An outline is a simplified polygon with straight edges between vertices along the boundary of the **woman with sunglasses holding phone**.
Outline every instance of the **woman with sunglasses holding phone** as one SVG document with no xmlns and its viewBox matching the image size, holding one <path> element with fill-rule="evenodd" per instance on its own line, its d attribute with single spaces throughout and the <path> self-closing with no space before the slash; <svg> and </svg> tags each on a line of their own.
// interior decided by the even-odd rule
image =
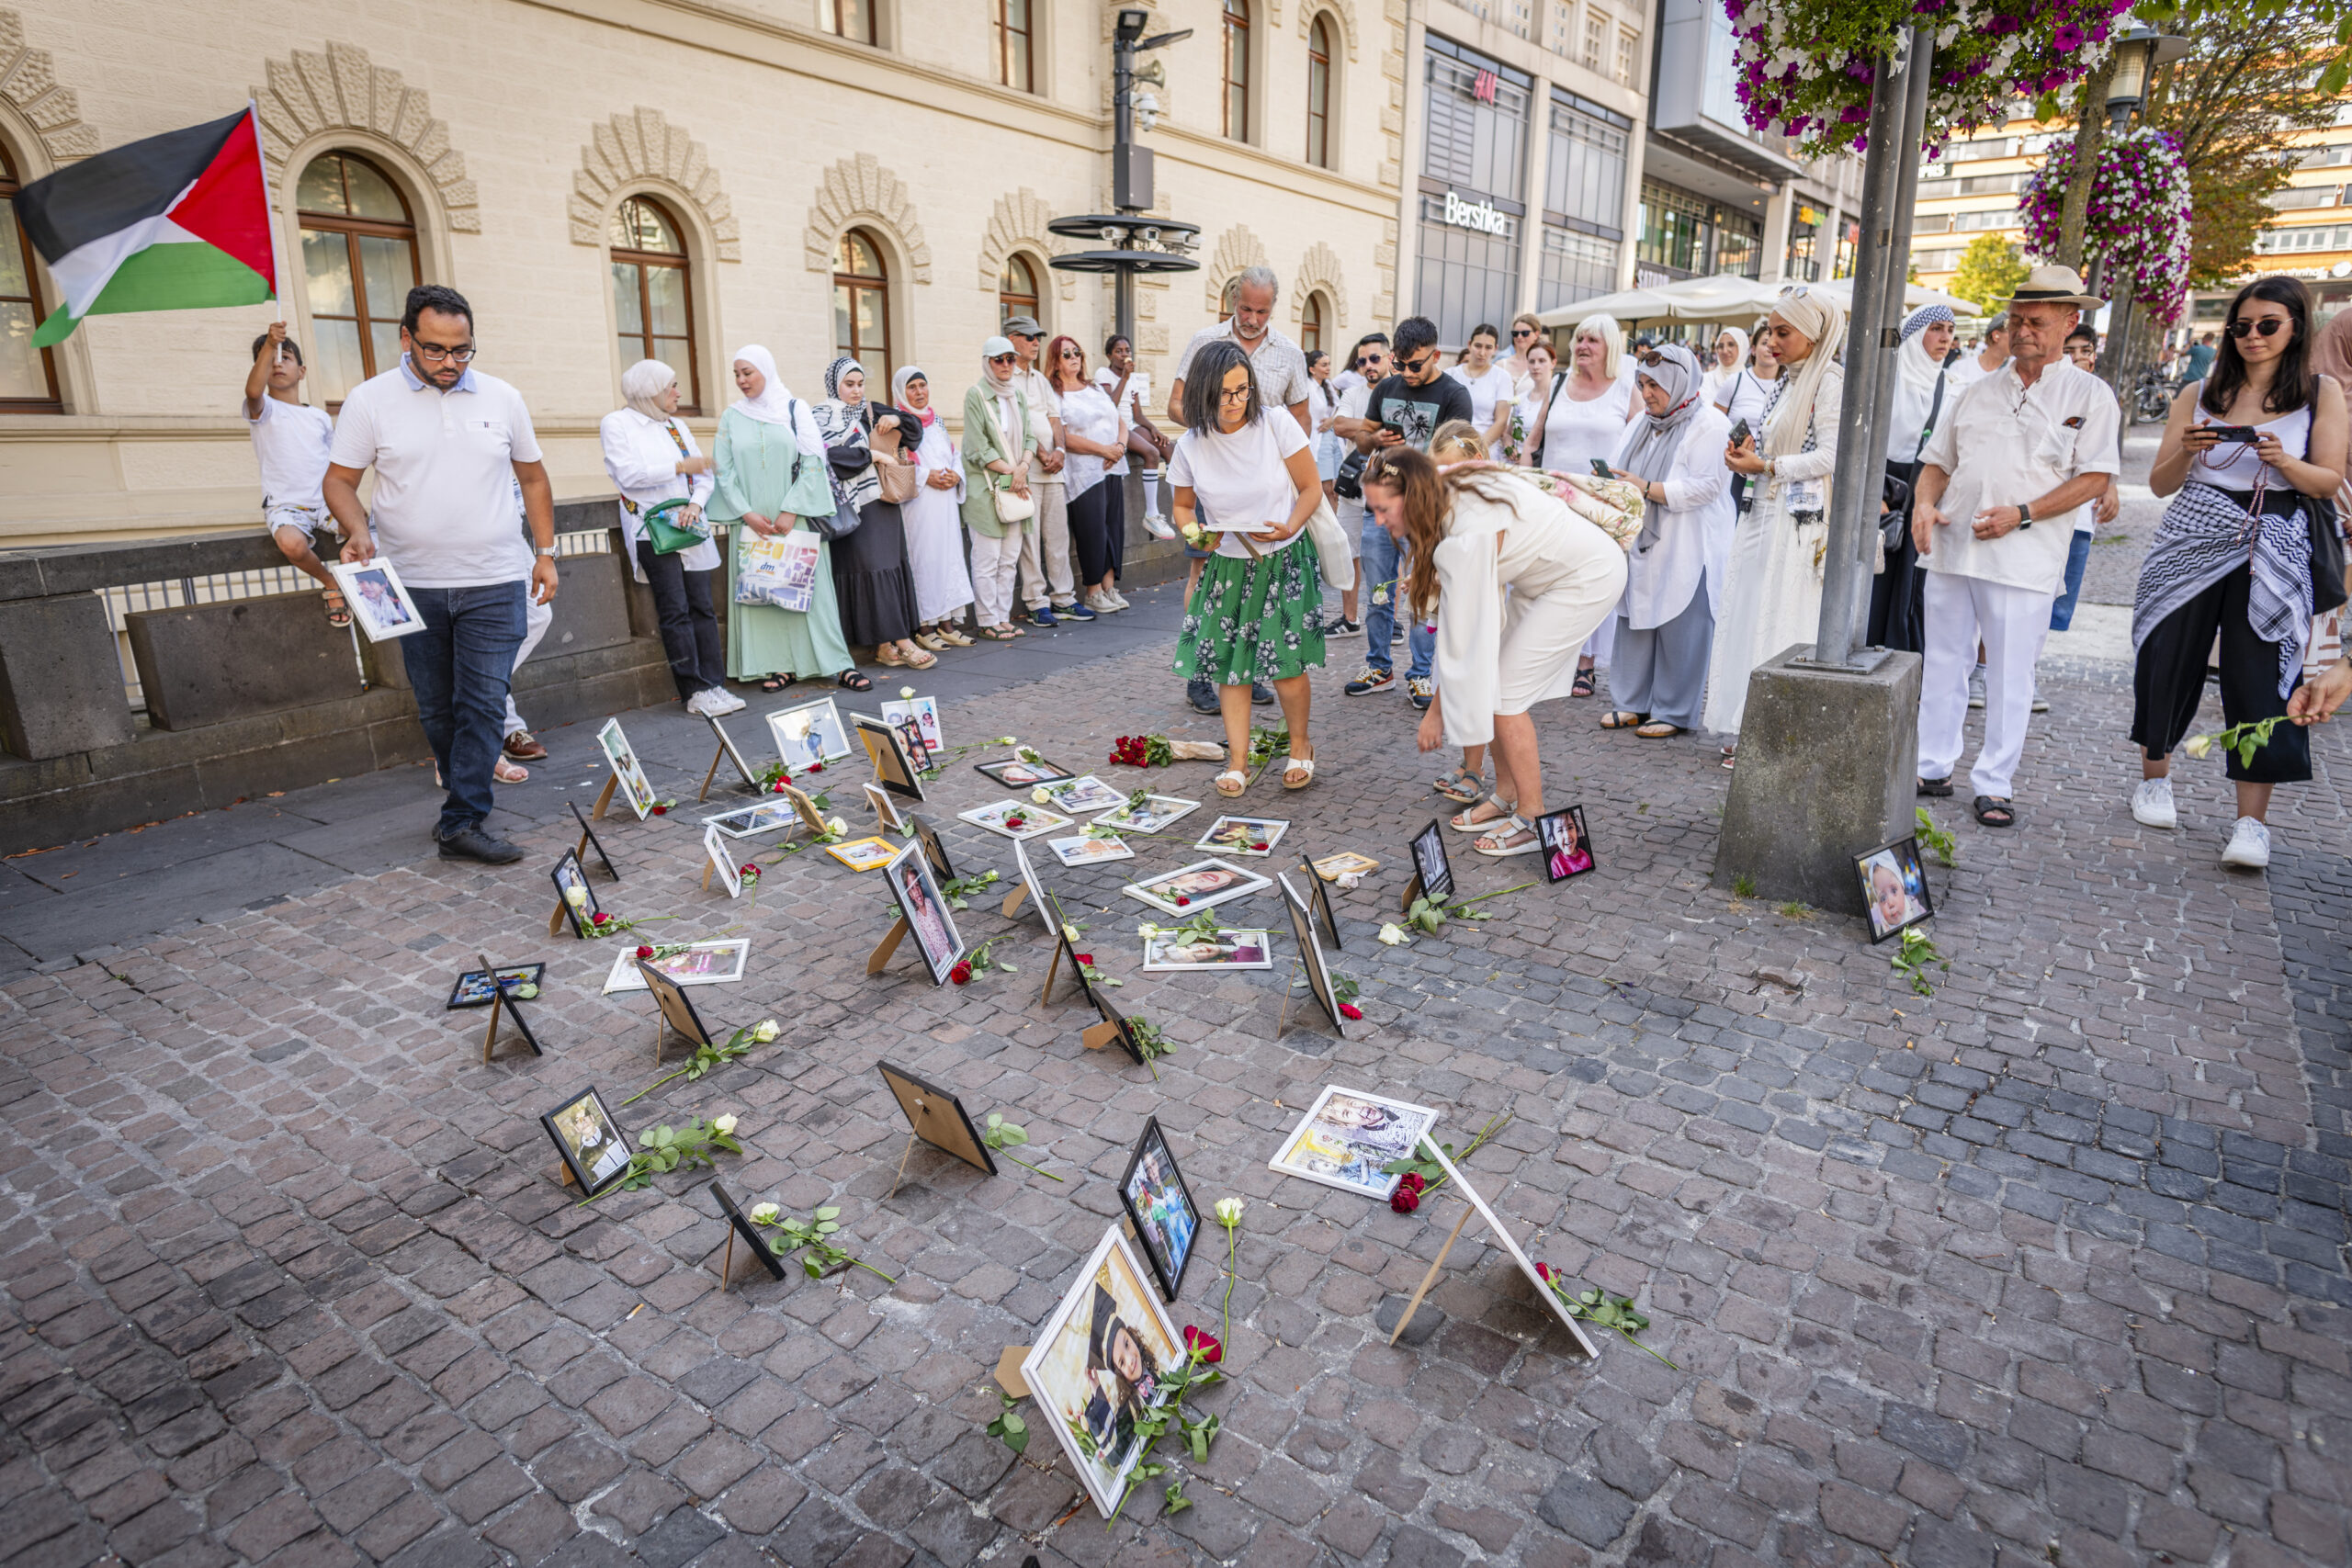
<svg viewBox="0 0 2352 1568">
<path fill-rule="evenodd" d="M 2143 779 L 2132 796 L 2132 815 L 2144 827 L 2177 827 L 2167 758 L 2196 721 L 2209 649 L 2220 638 L 2220 687 L 2226 725 L 2286 716 L 2301 672 L 2313 608 L 2312 536 L 2303 508 L 2315 502 L 2335 526 L 2332 498 L 2342 481 L 2347 433 L 2345 389 L 2312 366 L 2311 295 L 2297 279 L 2272 275 L 2239 290 L 2211 372 L 2177 395 L 2150 480 L 2154 494 L 2174 497 L 2142 568 L 2133 613 L 2135 707 L 2131 737 L 2143 750 Z M 2246 766 L 2232 752 L 2226 769 L 2235 786 L 2237 819 L 2222 856 L 2224 864 L 2258 870 L 2270 858 L 2267 812 L 2274 785 L 2311 779 L 2309 738 L 2302 728 L 2281 724 Z"/>
</svg>

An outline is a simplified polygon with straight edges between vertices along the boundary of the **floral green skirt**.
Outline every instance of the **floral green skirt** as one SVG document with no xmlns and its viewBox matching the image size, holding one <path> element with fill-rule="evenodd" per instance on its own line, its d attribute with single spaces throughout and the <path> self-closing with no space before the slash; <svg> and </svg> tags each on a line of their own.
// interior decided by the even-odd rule
<svg viewBox="0 0 2352 1568">
<path fill-rule="evenodd" d="M 1223 686 L 1289 679 L 1325 663 L 1325 641 L 1317 615 L 1322 602 L 1318 561 L 1312 538 L 1302 537 L 1271 556 L 1255 560 L 1217 556 L 1209 557 L 1183 622 L 1175 660 L 1175 672 L 1189 678 L 1198 676 Z"/>
</svg>

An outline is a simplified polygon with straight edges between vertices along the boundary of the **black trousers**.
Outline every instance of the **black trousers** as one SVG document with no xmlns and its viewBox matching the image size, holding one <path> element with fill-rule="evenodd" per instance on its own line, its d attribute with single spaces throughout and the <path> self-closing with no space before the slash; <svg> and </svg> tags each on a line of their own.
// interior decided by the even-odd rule
<svg viewBox="0 0 2352 1568">
<path fill-rule="evenodd" d="M 637 558 L 649 581 L 656 607 L 661 638 L 681 699 L 713 687 L 723 688 L 726 681 L 719 630 L 711 598 L 712 571 L 686 571 L 681 564 L 681 553 L 657 555 L 650 539 L 637 542 Z"/>
<path fill-rule="evenodd" d="M 1123 575 L 1125 535 L 1126 481 L 1125 476 L 1106 476 L 1099 487 L 1106 492 L 1105 534 L 1107 547 L 1108 570 L 1114 578 Z"/>
<path fill-rule="evenodd" d="M 2163 760 L 2190 731 L 2202 694 L 2208 656 L 2218 630 L 2220 640 L 2220 684 L 2225 724 L 2233 725 L 2286 714 L 2289 701 L 2277 693 L 2279 645 L 2261 639 L 2249 623 L 2247 605 L 2251 581 L 2251 566 L 2241 566 L 2161 621 L 2139 649 L 2134 671 L 2134 715 L 2130 737 L 2151 759 Z M 2228 755 L 2227 776 L 2234 781 L 2278 784 L 2306 782 L 2312 775 L 2308 731 L 2300 727 L 2282 723 L 2273 730 L 2269 742 L 2254 754 L 2253 766 L 2242 768 L 2233 751 Z"/>
<path fill-rule="evenodd" d="M 1108 516 L 1112 490 L 1124 481 L 1107 477 L 1067 502 L 1068 523 L 1080 588 L 1091 592 L 1111 570 L 1113 560 L 1108 535 Z"/>
<path fill-rule="evenodd" d="M 1900 547 L 1888 550 L 1885 570 L 1873 578 L 1865 637 L 1865 645 L 1917 653 L 1924 653 L 1924 580 L 1906 519 Z M 1908 485 L 1915 483 L 1920 464 L 1888 462 L 1886 473 Z"/>
</svg>

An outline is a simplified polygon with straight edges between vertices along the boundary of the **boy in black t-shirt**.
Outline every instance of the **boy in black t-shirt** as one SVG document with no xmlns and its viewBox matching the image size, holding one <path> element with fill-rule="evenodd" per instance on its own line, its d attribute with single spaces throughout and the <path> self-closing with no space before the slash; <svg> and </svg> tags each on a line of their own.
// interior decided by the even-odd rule
<svg viewBox="0 0 2352 1568">
<path fill-rule="evenodd" d="M 1435 431 L 1449 420 L 1474 418 L 1469 388 L 1443 372 L 1434 323 L 1418 315 L 1397 323 L 1392 352 L 1398 371 L 1378 383 L 1367 403 L 1364 421 L 1350 433 L 1363 453 L 1406 444 L 1425 452 Z M 1365 668 L 1343 688 L 1348 694 L 1368 694 L 1391 689 L 1395 683 L 1389 642 L 1396 608 L 1399 547 L 1368 511 L 1360 539 L 1361 581 L 1372 589 L 1366 617 L 1367 645 Z M 1435 637 L 1419 623 L 1408 626 L 1408 693 L 1416 709 L 1427 709 L 1435 693 L 1430 675 Z"/>
</svg>

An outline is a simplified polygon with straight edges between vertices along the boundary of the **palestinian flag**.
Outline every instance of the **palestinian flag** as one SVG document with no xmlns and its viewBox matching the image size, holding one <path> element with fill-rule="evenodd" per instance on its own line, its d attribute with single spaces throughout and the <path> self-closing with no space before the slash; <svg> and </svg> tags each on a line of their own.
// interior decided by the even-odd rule
<svg viewBox="0 0 2352 1568">
<path fill-rule="evenodd" d="M 152 137 L 99 153 L 24 186 L 12 200 L 18 223 L 43 257 L 64 299 L 33 336 L 37 347 L 59 344 L 88 315 L 254 304 L 275 298 L 277 281 L 266 185 L 254 108 L 219 120 Z"/>
</svg>

